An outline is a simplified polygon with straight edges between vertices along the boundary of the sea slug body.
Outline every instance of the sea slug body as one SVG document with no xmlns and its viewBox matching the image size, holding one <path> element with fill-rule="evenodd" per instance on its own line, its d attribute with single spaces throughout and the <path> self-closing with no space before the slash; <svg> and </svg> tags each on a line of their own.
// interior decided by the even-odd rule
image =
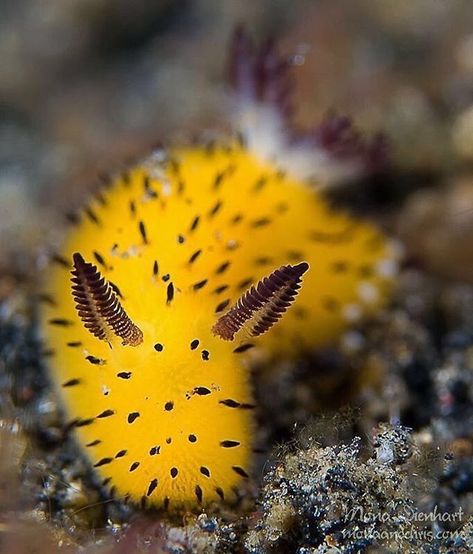
<svg viewBox="0 0 473 554">
<path fill-rule="evenodd" d="M 41 326 L 47 347 L 54 353 L 49 360 L 52 377 L 77 437 L 101 481 L 115 495 L 146 506 L 164 507 L 195 506 L 232 497 L 235 488 L 251 471 L 254 407 L 247 370 L 252 356 L 290 356 L 331 343 L 349 324 L 379 308 L 387 297 L 395 272 L 397 250 L 373 225 L 332 209 L 318 192 L 276 163 L 262 160 L 237 138 L 199 145 L 158 151 L 115 179 L 80 213 L 45 277 Z"/>
</svg>

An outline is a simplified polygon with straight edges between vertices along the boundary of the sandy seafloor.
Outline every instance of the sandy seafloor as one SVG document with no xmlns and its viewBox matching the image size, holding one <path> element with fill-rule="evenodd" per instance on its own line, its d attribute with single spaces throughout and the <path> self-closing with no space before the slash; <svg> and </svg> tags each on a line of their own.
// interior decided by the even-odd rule
<svg viewBox="0 0 473 554">
<path fill-rule="evenodd" d="M 363 552 L 464 553 L 473 552 L 473 11 L 470 0 L 324 0 L 196 1 L 186 0 L 45 0 L 0 0 L 0 553 L 60 552 L 347 553 Z M 146 154 L 155 144 L 195 135 L 206 129 L 225 129 L 229 107 L 224 71 L 227 44 L 236 24 L 242 23 L 256 42 L 277 35 L 282 51 L 293 60 L 298 124 L 305 125 L 332 108 L 351 116 L 365 134 L 383 130 L 388 140 L 391 163 L 379 174 L 329 191 L 334 201 L 373 220 L 404 244 L 405 256 L 390 305 L 378 315 L 346 332 L 333 347 L 254 375 L 259 441 L 263 446 L 253 480 L 237 506 L 172 517 L 142 512 L 106 499 L 93 484 L 88 469 L 62 425 L 55 398 L 50 390 L 37 332 L 37 306 L 34 294 L 48 246 L 57 243 L 64 231 L 62 213 L 81 204 L 98 182 L 98 176 Z M 420 522 L 419 511 L 431 516 Z"/>
</svg>

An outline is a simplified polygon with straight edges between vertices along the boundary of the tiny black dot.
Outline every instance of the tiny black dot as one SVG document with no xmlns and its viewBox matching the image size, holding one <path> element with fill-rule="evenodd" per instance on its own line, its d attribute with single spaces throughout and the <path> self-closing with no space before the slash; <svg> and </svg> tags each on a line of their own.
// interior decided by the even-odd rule
<svg viewBox="0 0 473 554">
<path fill-rule="evenodd" d="M 162 280 L 165 282 L 167 282 L 170 278 L 170 274 L 166 274 L 162 276 Z"/>
<path fill-rule="evenodd" d="M 167 439 L 166 437 L 166 442 L 167 444 L 171 444 L 172 440 L 171 436 L 170 438 L 169 436 Z"/>
<path fill-rule="evenodd" d="M 153 456 L 154 455 L 158 455 L 160 452 L 160 446 L 155 446 L 151 448 L 149 452 L 149 455 Z"/>
<path fill-rule="evenodd" d="M 193 434 L 190 434 L 188 437 L 189 442 L 194 443 L 197 441 L 197 437 Z"/>
<path fill-rule="evenodd" d="M 164 346 L 160 343 L 156 343 L 154 346 L 154 349 L 158 352 L 162 352 L 164 350 Z"/>
<path fill-rule="evenodd" d="M 197 339 L 195 339 L 191 341 L 190 346 L 191 350 L 195 350 L 199 345 L 199 340 Z"/>
<path fill-rule="evenodd" d="M 183 244 L 185 241 L 185 237 L 183 235 L 179 234 L 177 238 L 177 240 L 179 244 Z"/>
<path fill-rule="evenodd" d="M 176 478 L 178 474 L 178 469 L 176 467 L 172 467 L 170 470 L 170 473 L 172 478 Z"/>
<path fill-rule="evenodd" d="M 171 401 L 169 401 L 165 403 L 164 409 L 167 411 L 171 411 L 173 409 L 174 405 L 175 404 Z"/>
<path fill-rule="evenodd" d="M 208 350 L 202 350 L 202 358 L 204 361 L 208 361 L 209 359 L 210 354 Z"/>
<path fill-rule="evenodd" d="M 125 450 L 120 450 L 115 456 L 115 458 L 120 458 L 126 455 L 127 454 L 127 450 L 123 449 Z"/>
</svg>

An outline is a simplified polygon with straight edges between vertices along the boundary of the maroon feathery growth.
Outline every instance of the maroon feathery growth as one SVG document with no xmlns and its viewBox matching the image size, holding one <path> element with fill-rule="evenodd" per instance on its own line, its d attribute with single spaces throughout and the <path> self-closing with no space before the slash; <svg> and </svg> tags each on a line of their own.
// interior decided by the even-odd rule
<svg viewBox="0 0 473 554">
<path fill-rule="evenodd" d="M 233 340 L 236 333 L 246 326 L 250 336 L 256 337 L 266 332 L 279 320 L 294 301 L 301 285 L 301 277 L 309 269 L 309 265 L 304 261 L 295 266 L 287 265 L 279 268 L 253 286 L 241 296 L 233 307 L 219 319 L 212 329 L 213 333 L 225 340 Z"/>
<path fill-rule="evenodd" d="M 388 147 L 385 136 L 381 133 L 374 135 L 371 139 L 367 139 L 358 131 L 350 118 L 331 111 L 326 114 L 320 122 L 306 129 L 295 128 L 291 120 L 294 111 L 293 100 L 294 81 L 292 72 L 293 66 L 289 58 L 284 58 L 279 54 L 276 41 L 270 38 L 262 47 L 256 48 L 242 27 L 237 27 L 231 42 L 228 69 L 229 82 L 236 95 L 244 101 L 257 102 L 274 107 L 285 123 L 290 145 L 304 145 L 322 150 L 335 159 L 344 162 L 352 161 L 361 164 L 367 174 L 379 173 L 388 165 Z"/>
<path fill-rule="evenodd" d="M 75 301 L 78 314 L 87 330 L 101 340 L 108 341 L 110 330 L 117 336 L 122 339 L 122 345 L 137 346 L 143 342 L 143 333 L 128 317 L 111 285 L 101 275 L 96 266 L 85 261 L 80 253 L 73 253 L 72 284 L 72 294 Z"/>
</svg>

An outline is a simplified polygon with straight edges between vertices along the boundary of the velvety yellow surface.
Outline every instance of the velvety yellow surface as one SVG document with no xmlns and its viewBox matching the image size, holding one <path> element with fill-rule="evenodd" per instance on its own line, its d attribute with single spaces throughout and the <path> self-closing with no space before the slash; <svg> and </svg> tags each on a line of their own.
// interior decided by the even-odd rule
<svg viewBox="0 0 473 554">
<path fill-rule="evenodd" d="M 330 343 L 349 323 L 380 306 L 386 297 L 394 266 L 395 253 L 376 228 L 331 210 L 315 190 L 284 175 L 278 168 L 264 165 L 241 147 L 211 149 L 193 148 L 171 151 L 172 162 L 159 160 L 156 155 L 118 179 L 81 214 L 81 221 L 66 238 L 60 257 L 72 266 L 72 253 L 79 252 L 121 290 L 124 310 L 145 335 L 141 346 L 122 346 L 118 337 L 109 344 L 90 335 L 78 317 L 71 294 L 70 268 L 55 262 L 45 278 L 45 290 L 54 303 L 43 308 L 44 337 L 49 347 L 54 350 L 50 368 L 70 420 L 78 420 L 77 434 L 98 474 L 117 494 L 139 502 L 144 496 L 147 505 L 192 505 L 234 495 L 232 490 L 251 469 L 252 425 L 251 395 L 246 364 L 252 356 L 289 356 Z M 245 353 L 233 351 L 249 339 L 237 336 L 235 342 L 226 342 L 211 334 L 219 304 L 228 300 L 228 308 L 253 283 L 279 266 L 306 260 L 310 265 L 295 303 L 276 326 L 264 336 L 251 341 L 256 346 Z M 220 402 L 229 399 L 241 405 L 233 408 Z M 190 345 L 196 338 L 200 344 L 193 350 Z M 169 301 L 170 282 L 175 292 Z"/>
</svg>

